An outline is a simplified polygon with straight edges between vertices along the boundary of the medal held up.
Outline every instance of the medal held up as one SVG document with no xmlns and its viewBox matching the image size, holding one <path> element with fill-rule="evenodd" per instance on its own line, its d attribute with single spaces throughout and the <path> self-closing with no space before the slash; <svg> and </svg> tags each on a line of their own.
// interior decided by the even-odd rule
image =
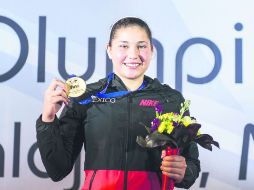
<svg viewBox="0 0 254 190">
<path fill-rule="evenodd" d="M 82 78 L 75 76 L 72 77 L 66 80 L 65 84 L 66 84 L 68 90 L 67 92 L 67 96 L 70 98 L 75 98 L 79 97 L 85 93 L 86 89 L 86 83 Z"/>
</svg>

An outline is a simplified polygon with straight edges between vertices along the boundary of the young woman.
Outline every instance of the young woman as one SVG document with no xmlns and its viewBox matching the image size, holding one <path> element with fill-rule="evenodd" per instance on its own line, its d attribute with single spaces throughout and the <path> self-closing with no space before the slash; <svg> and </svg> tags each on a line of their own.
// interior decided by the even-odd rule
<svg viewBox="0 0 254 190">
<path fill-rule="evenodd" d="M 46 91 L 45 96 L 43 113 L 37 121 L 37 140 L 42 159 L 48 174 L 55 181 L 59 181 L 70 173 L 83 145 L 85 149 L 85 181 L 82 189 L 107 190 L 113 189 L 117 190 L 128 189 L 133 190 L 144 189 L 149 190 L 161 188 L 161 174 L 163 173 L 174 179 L 176 187 L 189 188 L 195 181 L 200 171 L 197 144 L 191 143 L 181 151 L 179 155 L 161 157 L 162 149 L 144 149 L 136 143 L 136 136 L 146 136 L 147 132 L 142 123 L 149 127 L 155 115 L 154 106 L 158 102 L 163 105 L 164 112 L 179 112 L 181 104 L 184 100 L 181 94 L 166 85 L 162 85 L 157 79 L 152 79 L 144 75 L 152 59 L 153 49 L 151 32 L 147 24 L 139 18 L 127 17 L 116 22 L 112 28 L 107 48 L 107 52 L 113 64 L 114 72 L 104 79 L 88 85 L 86 92 L 81 98 L 79 102 L 69 100 L 66 94 L 67 89 L 64 83 L 58 80 L 53 81 Z M 55 115 L 62 106 L 58 103 L 63 101 L 66 105 L 59 119 Z"/>
</svg>

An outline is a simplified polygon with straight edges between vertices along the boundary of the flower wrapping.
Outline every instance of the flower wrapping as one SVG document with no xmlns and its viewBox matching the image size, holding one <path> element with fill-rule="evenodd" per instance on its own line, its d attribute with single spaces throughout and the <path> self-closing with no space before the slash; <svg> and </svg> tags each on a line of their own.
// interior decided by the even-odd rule
<svg viewBox="0 0 254 190">
<path fill-rule="evenodd" d="M 173 190 L 174 188 L 174 180 L 170 178 L 164 174 L 162 174 L 162 190 L 168 190 L 166 189 Z M 179 153 L 179 148 L 171 148 L 170 146 L 166 146 L 165 154 L 166 152 L 165 156 L 176 155 L 180 154 Z"/>
</svg>

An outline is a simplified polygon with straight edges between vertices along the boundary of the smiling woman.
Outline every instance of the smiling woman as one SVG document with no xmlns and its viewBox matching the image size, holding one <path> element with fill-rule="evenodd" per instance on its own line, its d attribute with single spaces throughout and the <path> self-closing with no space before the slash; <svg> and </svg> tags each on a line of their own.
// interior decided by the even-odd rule
<svg viewBox="0 0 254 190">
<path fill-rule="evenodd" d="M 127 17 L 118 21 L 113 25 L 107 47 L 108 54 L 113 63 L 114 73 L 109 74 L 108 77 L 87 86 L 86 92 L 80 98 L 86 100 L 87 97 L 90 101 L 81 101 L 69 100 L 66 94 L 68 90 L 64 82 L 57 80 L 53 81 L 45 93 L 43 113 L 37 121 L 37 141 L 43 162 L 49 176 L 55 181 L 59 181 L 69 174 L 73 167 L 74 163 L 80 152 L 83 144 L 85 148 L 85 180 L 82 189 L 106 190 L 113 189 L 117 190 L 160 189 L 162 172 L 173 179 L 176 187 L 189 188 L 195 181 L 200 171 L 197 145 L 192 141 L 180 151 L 180 155 L 168 156 L 161 158 L 162 150 L 158 148 L 147 150 L 140 147 L 136 142 L 137 136 L 144 136 L 148 133 L 141 123 L 148 126 L 154 118 L 154 106 L 158 103 L 163 105 L 165 112 L 172 112 L 179 113 L 184 98 L 180 93 L 166 85 L 162 85 L 158 80 L 145 76 L 145 72 L 149 66 L 153 54 L 152 37 L 151 32 L 147 24 L 139 18 Z M 61 108 L 60 101 L 67 105 L 58 119 L 56 114 Z M 115 101 L 93 101 L 103 99 L 113 100 Z"/>
<path fill-rule="evenodd" d="M 135 90 L 143 83 L 144 74 L 148 67 L 150 63 L 152 58 L 153 48 L 151 41 L 151 34 L 150 30 L 146 24 L 139 21 L 143 25 L 138 25 L 130 22 L 128 26 L 126 23 L 127 19 L 118 23 L 113 27 L 111 32 L 109 44 L 107 50 L 109 57 L 112 61 L 114 69 L 115 74 L 119 76 L 129 90 Z M 124 24 L 126 26 L 120 26 Z"/>
</svg>

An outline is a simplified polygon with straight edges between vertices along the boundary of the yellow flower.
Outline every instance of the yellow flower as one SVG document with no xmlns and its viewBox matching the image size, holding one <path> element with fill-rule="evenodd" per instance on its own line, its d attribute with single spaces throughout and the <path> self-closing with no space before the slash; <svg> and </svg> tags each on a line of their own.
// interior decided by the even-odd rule
<svg viewBox="0 0 254 190">
<path fill-rule="evenodd" d="M 166 128 L 166 126 L 164 122 L 163 122 L 159 125 L 158 130 L 159 133 L 163 133 L 163 132 Z"/>
<path fill-rule="evenodd" d="M 186 127 L 192 123 L 193 123 L 191 117 L 187 116 L 184 116 L 182 119 L 182 121 L 185 127 Z"/>
<path fill-rule="evenodd" d="M 173 132 L 174 127 L 171 122 L 168 126 L 167 124 L 167 133 L 170 134 L 171 134 L 172 130 Z"/>
<path fill-rule="evenodd" d="M 197 135 L 198 137 L 201 133 L 200 132 L 200 130 L 198 130 Z"/>
<path fill-rule="evenodd" d="M 174 115 L 174 113 L 166 113 L 157 117 L 159 118 L 157 119 L 164 121 L 170 120 L 171 121 L 173 119 Z"/>
</svg>

